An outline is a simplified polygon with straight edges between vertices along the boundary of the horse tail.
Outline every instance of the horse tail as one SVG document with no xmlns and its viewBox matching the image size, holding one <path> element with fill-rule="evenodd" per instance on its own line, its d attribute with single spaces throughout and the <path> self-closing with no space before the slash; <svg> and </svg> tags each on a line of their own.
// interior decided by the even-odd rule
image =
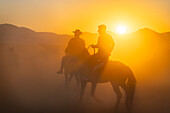
<svg viewBox="0 0 170 113">
<path fill-rule="evenodd" d="M 135 91 L 136 85 L 136 79 L 131 69 L 129 67 L 128 69 L 128 73 L 127 76 L 128 74 L 126 84 L 127 88 L 126 86 L 127 89 L 126 90 L 127 96 L 126 101 L 126 105 L 129 110 L 131 109 L 133 104 Z"/>
</svg>

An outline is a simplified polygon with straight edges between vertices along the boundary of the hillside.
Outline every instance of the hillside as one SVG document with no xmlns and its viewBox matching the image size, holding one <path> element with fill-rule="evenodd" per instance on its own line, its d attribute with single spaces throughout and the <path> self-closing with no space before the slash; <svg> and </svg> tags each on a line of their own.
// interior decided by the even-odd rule
<svg viewBox="0 0 170 113">
<path fill-rule="evenodd" d="M 23 27 L 19 27 L 9 24 L 1 24 L 0 27 L 0 43 L 7 43 L 24 44 L 40 44 L 55 45 L 66 44 L 71 37 L 72 36 L 66 35 L 58 35 L 54 33 L 44 32 L 36 32 L 32 30 L 31 30 L 28 28 Z"/>
</svg>

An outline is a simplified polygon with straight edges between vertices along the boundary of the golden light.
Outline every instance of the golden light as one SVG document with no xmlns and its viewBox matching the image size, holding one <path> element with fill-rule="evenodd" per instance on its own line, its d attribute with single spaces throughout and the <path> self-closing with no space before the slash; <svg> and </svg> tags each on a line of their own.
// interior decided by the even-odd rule
<svg viewBox="0 0 170 113">
<path fill-rule="evenodd" d="M 125 34 L 127 30 L 128 29 L 124 26 L 118 26 L 116 29 L 117 33 L 120 34 Z"/>
</svg>

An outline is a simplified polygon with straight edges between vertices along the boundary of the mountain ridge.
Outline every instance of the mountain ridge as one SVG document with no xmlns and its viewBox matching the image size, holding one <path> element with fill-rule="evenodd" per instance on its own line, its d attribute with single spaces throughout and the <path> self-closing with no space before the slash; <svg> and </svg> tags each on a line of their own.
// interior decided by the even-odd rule
<svg viewBox="0 0 170 113">
<path fill-rule="evenodd" d="M 72 39 L 72 35 L 64 34 L 58 34 L 51 32 L 37 32 L 31 29 L 24 27 L 19 27 L 15 25 L 5 23 L 7 24 L 0 24 L 0 43 L 20 43 L 39 44 L 37 43 L 44 44 L 61 45 L 66 45 L 68 42 L 71 37 Z M 149 28 L 143 28 L 131 33 L 123 36 L 125 37 L 133 37 L 137 38 L 140 36 L 144 37 L 143 38 L 152 40 L 153 37 L 158 37 L 165 38 L 166 40 L 166 41 L 170 42 L 170 32 L 167 32 L 159 33 Z M 83 32 L 82 38 L 89 41 L 86 42 L 90 42 L 92 43 L 96 42 L 96 40 L 98 36 L 98 34 L 96 33 L 87 32 Z M 124 37 L 122 36 L 118 36 L 113 33 L 114 32 L 109 32 L 109 34 L 110 34 L 117 37 Z"/>
<path fill-rule="evenodd" d="M 170 33 L 170 31 L 162 32 L 158 32 L 148 27 L 144 27 L 144 28 L 139 29 L 135 31 L 134 32 L 145 32 L 143 31 L 148 32 L 152 32 L 162 34 L 166 33 Z M 11 24 L 7 23 L 3 23 L 5 24 L 0 24 L 0 29 L 3 25 L 4 26 L 12 27 L 15 28 L 13 27 L 18 28 L 30 30 L 35 32 L 37 32 L 33 30 L 26 27 L 21 27 L 23 26 L 19 27 L 16 25 Z M 41 33 L 52 33 L 56 34 L 58 33 L 50 32 L 38 32 Z M 84 32 L 82 33 L 88 33 L 95 34 L 97 33 L 88 32 Z M 69 35 L 67 34 L 57 34 L 60 35 Z M 133 32 L 129 32 L 132 33 L 133 33 Z M 111 32 L 111 31 L 110 30 L 110 32 Z M 113 32 L 112 31 L 112 33 L 113 33 Z"/>
</svg>

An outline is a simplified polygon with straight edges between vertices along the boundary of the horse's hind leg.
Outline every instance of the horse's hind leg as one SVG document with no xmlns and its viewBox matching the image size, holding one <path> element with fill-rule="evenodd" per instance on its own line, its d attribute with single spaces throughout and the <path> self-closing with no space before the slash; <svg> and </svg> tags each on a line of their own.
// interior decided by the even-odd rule
<svg viewBox="0 0 170 113">
<path fill-rule="evenodd" d="M 131 112 L 133 106 L 133 102 L 135 89 L 135 85 L 131 84 L 133 85 L 127 86 L 126 87 L 126 95 L 127 93 L 126 97 L 125 104 L 128 111 L 129 112 Z"/>
<path fill-rule="evenodd" d="M 126 95 L 125 104 L 126 107 L 128 111 L 129 111 L 131 103 L 129 102 L 131 102 L 130 99 L 131 101 L 130 94 L 131 92 L 129 90 L 129 86 L 128 88 L 126 84 L 121 84 L 121 86 L 124 90 Z"/>
<path fill-rule="evenodd" d="M 79 101 L 81 102 L 83 98 L 84 93 L 87 82 L 85 80 L 81 80 L 81 86 L 80 97 Z"/>
<path fill-rule="evenodd" d="M 122 97 L 122 93 L 121 92 L 118 84 L 111 82 L 113 89 L 115 92 L 117 97 L 116 106 L 115 104 L 115 109 L 117 109 L 119 104 Z"/>
</svg>

